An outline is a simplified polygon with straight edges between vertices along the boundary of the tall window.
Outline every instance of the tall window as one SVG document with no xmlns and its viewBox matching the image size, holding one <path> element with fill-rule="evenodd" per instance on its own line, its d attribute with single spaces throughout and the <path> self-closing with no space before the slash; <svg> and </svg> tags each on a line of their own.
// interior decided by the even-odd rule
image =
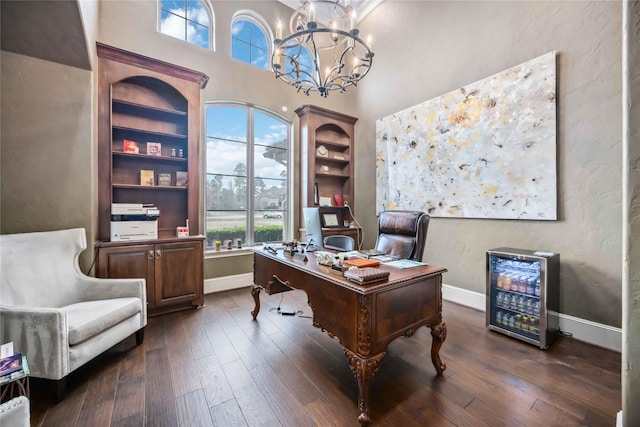
<svg viewBox="0 0 640 427">
<path fill-rule="evenodd" d="M 269 58 L 270 52 L 267 31 L 265 25 L 256 18 L 246 14 L 239 14 L 234 20 L 232 24 L 232 44 L 231 48 L 232 52 L 232 57 L 261 68 L 267 69 L 269 65 Z"/>
<path fill-rule="evenodd" d="M 211 25 L 212 17 L 209 9 L 202 0 L 160 0 L 160 19 L 159 28 L 161 32 L 204 48 L 209 49 L 212 44 L 212 34 Z"/>
<path fill-rule="evenodd" d="M 287 227 L 290 208 L 288 197 L 290 184 L 289 171 L 290 132 L 291 126 L 289 122 L 263 109 L 248 104 L 209 103 L 206 108 L 206 189 L 205 208 L 207 247 L 212 247 L 216 240 L 222 241 L 241 239 L 247 245 L 289 239 L 291 234 Z"/>
</svg>

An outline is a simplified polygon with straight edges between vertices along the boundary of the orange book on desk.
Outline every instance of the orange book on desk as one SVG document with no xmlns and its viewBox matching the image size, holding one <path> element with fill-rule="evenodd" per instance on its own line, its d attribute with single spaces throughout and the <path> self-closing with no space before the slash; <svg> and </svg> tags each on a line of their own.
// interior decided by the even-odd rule
<svg viewBox="0 0 640 427">
<path fill-rule="evenodd" d="M 348 266 L 355 266 L 359 268 L 370 267 L 376 267 L 380 265 L 380 261 L 364 258 L 355 258 L 353 259 L 346 260 L 345 259 L 344 264 Z"/>
</svg>

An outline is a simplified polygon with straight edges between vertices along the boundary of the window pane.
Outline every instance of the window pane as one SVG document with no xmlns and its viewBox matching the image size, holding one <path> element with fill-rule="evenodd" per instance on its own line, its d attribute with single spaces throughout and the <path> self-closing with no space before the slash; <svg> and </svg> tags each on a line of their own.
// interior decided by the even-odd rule
<svg viewBox="0 0 640 427">
<path fill-rule="evenodd" d="M 259 111 L 256 111 L 254 115 L 254 136 L 256 144 L 273 146 L 282 148 L 286 148 L 288 133 L 288 126 L 280 120 Z"/>
<path fill-rule="evenodd" d="M 197 22 L 197 23 L 209 27 L 209 17 L 206 11 L 202 5 L 199 0 L 187 0 L 187 12 L 186 16 L 189 20 Z"/>
<path fill-rule="evenodd" d="M 242 177 L 234 177 L 219 175 L 207 174 L 207 210 L 244 210 L 246 207 L 246 178 Z"/>
<path fill-rule="evenodd" d="M 268 62 L 266 50 L 261 49 L 251 46 L 251 64 L 261 68 L 267 68 Z"/>
<path fill-rule="evenodd" d="M 217 211 L 215 212 L 207 212 L 206 219 L 206 226 L 207 246 L 211 247 L 215 245 L 216 240 L 220 240 L 223 250 L 226 250 L 226 240 L 232 240 L 232 246 L 235 247 L 235 239 L 240 238 L 246 243 L 246 225 L 247 221 L 245 212 L 227 211 Z"/>
<path fill-rule="evenodd" d="M 208 27 L 196 24 L 190 22 L 187 29 L 187 41 L 198 46 L 205 48 L 209 48 L 209 31 Z"/>
<path fill-rule="evenodd" d="M 233 23 L 232 30 L 232 37 L 243 41 L 249 44 L 251 39 L 250 36 L 250 22 L 242 20 L 239 20 Z"/>
<path fill-rule="evenodd" d="M 214 107 L 207 108 L 206 127 L 207 136 L 210 137 L 246 142 L 247 140 L 247 110 L 243 107 Z"/>
<path fill-rule="evenodd" d="M 247 63 L 251 63 L 250 60 L 250 45 L 237 39 L 232 39 L 232 57 L 240 60 Z"/>
<path fill-rule="evenodd" d="M 185 8 L 185 0 L 162 0 L 161 5 L 161 9 L 164 11 L 169 11 L 174 14 L 184 18 L 186 17 Z"/>
<path fill-rule="evenodd" d="M 163 10 L 161 16 L 161 20 L 160 31 L 163 33 L 182 40 L 185 40 L 185 29 L 186 21 L 182 18 L 174 14 L 169 13 Z"/>
<path fill-rule="evenodd" d="M 206 148 L 206 162 L 207 173 L 215 173 L 234 176 L 239 175 L 246 176 L 246 159 L 247 147 L 246 143 L 242 143 L 224 140 L 214 139 L 208 138 Z M 245 173 L 237 173 L 242 170 L 240 163 L 244 166 Z"/>
<path fill-rule="evenodd" d="M 217 239 L 225 246 L 225 240 L 241 238 L 247 244 L 281 241 L 287 238 L 289 205 L 287 197 L 289 187 L 287 163 L 289 144 L 289 125 L 266 112 L 247 106 L 234 106 L 222 105 L 207 107 L 206 184 L 206 219 L 207 249 L 213 248 Z M 253 150 L 253 164 L 246 165 L 247 152 Z M 252 181 L 252 188 L 246 187 Z M 249 122 L 252 129 L 246 128 Z"/>
<path fill-rule="evenodd" d="M 287 179 L 286 150 L 272 147 L 259 146 L 255 146 L 254 151 L 254 173 L 256 177 L 264 178 Z"/>
<path fill-rule="evenodd" d="M 286 204 L 286 181 L 282 180 L 254 178 L 254 205 L 257 212 L 265 217 L 274 218 L 280 218 L 285 216 Z"/>
<path fill-rule="evenodd" d="M 252 23 L 250 23 L 251 30 L 250 33 L 251 34 L 250 43 L 255 46 L 266 51 L 267 49 L 267 41 L 265 35 L 259 27 Z"/>
</svg>

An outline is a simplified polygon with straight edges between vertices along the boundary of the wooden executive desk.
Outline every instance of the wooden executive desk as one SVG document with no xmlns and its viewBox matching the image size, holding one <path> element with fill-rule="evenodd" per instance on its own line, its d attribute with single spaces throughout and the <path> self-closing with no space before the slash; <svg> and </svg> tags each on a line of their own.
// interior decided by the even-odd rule
<svg viewBox="0 0 640 427">
<path fill-rule="evenodd" d="M 446 326 L 442 319 L 442 273 L 448 271 L 444 268 L 435 266 L 422 266 L 402 270 L 391 267 L 380 267 L 390 271 L 389 280 L 367 285 L 359 285 L 331 272 L 331 268 L 317 263 L 314 254 L 309 253 L 307 263 L 284 254 L 281 249 L 276 255 L 262 249 L 254 249 L 254 281 L 252 293 L 256 306 L 252 314 L 255 321 L 260 309 L 259 293 L 262 288 L 271 294 L 297 289 L 305 291 L 313 313 L 313 325 L 339 340 L 343 347 L 350 366 L 358 383 L 359 395 L 358 405 L 359 411 L 358 421 L 363 425 L 369 424 L 369 388 L 385 354 L 388 343 L 400 336 L 411 337 L 419 327 L 426 325 L 431 328 L 432 341 L 431 358 L 438 375 L 442 375 L 446 367 L 439 357 L 439 351 L 446 337 Z"/>
</svg>

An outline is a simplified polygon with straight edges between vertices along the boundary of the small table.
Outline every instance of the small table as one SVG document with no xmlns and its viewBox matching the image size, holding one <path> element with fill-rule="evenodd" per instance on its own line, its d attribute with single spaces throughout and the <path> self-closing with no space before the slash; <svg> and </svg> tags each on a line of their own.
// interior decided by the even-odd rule
<svg viewBox="0 0 640 427">
<path fill-rule="evenodd" d="M 29 376 L 29 370 L 26 361 L 26 357 L 23 356 L 23 368 L 20 370 L 6 376 L 0 381 L 0 403 L 2 403 L 18 396 L 23 395 L 30 399 Z"/>
<path fill-rule="evenodd" d="M 312 254 L 308 254 L 308 261 L 297 259 L 280 251 L 272 253 L 264 249 L 254 249 L 254 283 L 251 290 L 255 303 L 252 315 L 255 321 L 260 309 L 259 293 L 263 288 L 269 295 L 296 289 L 305 290 L 313 315 L 313 325 L 326 332 L 329 336 L 337 338 L 343 347 L 348 362 L 358 384 L 358 421 L 363 425 L 370 423 L 369 406 L 369 387 L 385 355 L 386 346 L 399 336 L 411 337 L 420 326 L 430 326 L 432 338 L 431 359 L 438 376 L 447 368 L 439 356 L 439 351 L 446 338 L 446 325 L 442 320 L 442 273 L 446 272 L 446 268 L 429 265 L 403 269 L 381 265 L 381 269 L 391 272 L 388 280 L 371 284 L 359 285 L 331 272 L 331 267 L 320 265 Z"/>
</svg>

